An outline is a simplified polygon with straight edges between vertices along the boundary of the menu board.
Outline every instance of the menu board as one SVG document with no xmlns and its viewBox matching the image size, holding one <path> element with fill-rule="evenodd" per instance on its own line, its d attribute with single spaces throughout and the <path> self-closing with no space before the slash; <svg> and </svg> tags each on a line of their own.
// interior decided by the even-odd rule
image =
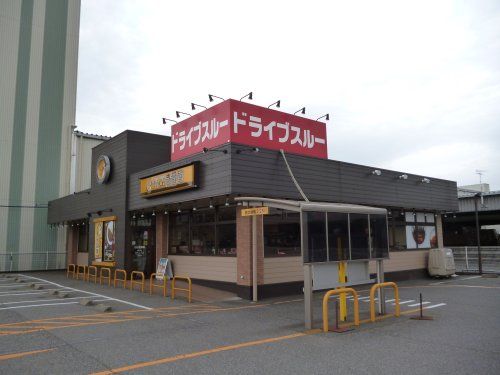
<svg viewBox="0 0 500 375">
<path fill-rule="evenodd" d="M 104 261 L 114 261 L 115 249 L 115 221 L 108 221 L 104 223 Z"/>
<path fill-rule="evenodd" d="M 169 279 L 173 278 L 173 274 L 172 269 L 171 262 L 169 259 L 165 258 L 160 258 L 157 268 L 156 273 L 156 278 L 159 280 L 163 280 L 164 276 L 166 275 Z"/>
</svg>

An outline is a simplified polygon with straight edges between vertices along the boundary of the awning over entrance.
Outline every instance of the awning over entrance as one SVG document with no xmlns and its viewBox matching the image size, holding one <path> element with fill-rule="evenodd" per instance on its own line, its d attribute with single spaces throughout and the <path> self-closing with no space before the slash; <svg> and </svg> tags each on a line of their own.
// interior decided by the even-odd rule
<svg viewBox="0 0 500 375">
<path fill-rule="evenodd" d="M 349 213 L 370 214 L 386 214 L 387 210 L 383 208 L 340 203 L 317 202 L 313 202 L 290 200 L 286 200 L 258 197 L 236 197 L 235 201 L 251 206 L 265 206 L 298 212 L 304 211 L 329 212 Z"/>
</svg>

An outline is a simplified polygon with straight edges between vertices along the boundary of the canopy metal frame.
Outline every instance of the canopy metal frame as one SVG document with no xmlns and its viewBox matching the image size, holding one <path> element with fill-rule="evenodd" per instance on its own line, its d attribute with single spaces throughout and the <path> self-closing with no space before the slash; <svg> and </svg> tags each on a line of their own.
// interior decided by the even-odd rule
<svg viewBox="0 0 500 375">
<path fill-rule="evenodd" d="M 264 206 L 301 213 L 300 217 L 301 243 L 301 253 L 303 258 L 305 248 L 307 245 L 304 240 L 303 231 L 303 212 L 325 212 L 345 213 L 349 214 L 353 213 L 364 214 L 380 214 L 387 215 L 387 210 L 383 208 L 359 205 L 340 203 L 318 202 L 289 200 L 260 197 L 235 197 L 235 201 L 240 203 L 244 206 Z M 313 271 L 314 263 L 303 263 L 304 283 L 304 291 L 305 329 L 313 329 Z M 256 236 L 257 230 L 255 216 L 252 222 L 252 234 L 253 242 L 252 251 L 253 279 L 252 283 L 253 289 L 253 300 L 257 302 L 257 253 Z M 377 283 L 384 282 L 384 275 L 383 258 L 371 259 L 377 261 Z M 383 289 L 379 287 L 378 294 L 378 309 L 381 314 L 385 314 L 385 299 L 383 293 Z"/>
</svg>

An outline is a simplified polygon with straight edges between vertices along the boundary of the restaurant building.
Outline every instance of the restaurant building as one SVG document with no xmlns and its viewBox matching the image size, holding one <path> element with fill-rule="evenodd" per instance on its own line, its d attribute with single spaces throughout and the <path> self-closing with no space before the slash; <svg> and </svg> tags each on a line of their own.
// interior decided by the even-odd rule
<svg viewBox="0 0 500 375">
<path fill-rule="evenodd" d="M 126 131 L 95 147 L 92 154 L 93 175 L 90 189 L 49 202 L 48 223 L 54 226 L 66 225 L 68 263 L 103 265 L 153 273 L 159 258 L 166 257 L 171 260 L 175 274 L 190 276 L 194 282 L 237 292 L 243 298 L 252 298 L 252 238 L 257 246 L 257 282 L 260 297 L 300 292 L 303 285 L 301 248 L 300 214 L 272 206 L 267 215 L 257 216 L 257 236 L 252 237 L 251 224 L 253 218 L 241 215 L 241 197 L 253 197 L 251 201 L 270 200 L 325 202 L 387 208 L 390 257 L 385 262 L 386 279 L 402 279 L 423 275 L 426 268 L 426 255 L 430 247 L 443 246 L 441 213 L 457 210 L 456 182 L 327 159 L 327 135 L 325 123 L 230 99 L 216 105 L 172 126 L 171 137 L 132 131 Z M 349 259 L 356 259 L 352 245 L 356 238 L 370 235 L 370 220 L 367 214 L 361 221 L 354 222 L 354 217 L 347 216 L 345 225 L 350 231 L 346 252 Z"/>
</svg>

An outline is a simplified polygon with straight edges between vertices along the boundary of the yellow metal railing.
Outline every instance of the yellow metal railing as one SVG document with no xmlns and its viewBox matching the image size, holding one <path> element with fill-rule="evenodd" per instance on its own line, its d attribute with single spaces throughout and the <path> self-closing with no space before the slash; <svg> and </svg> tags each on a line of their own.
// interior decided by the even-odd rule
<svg viewBox="0 0 500 375">
<path fill-rule="evenodd" d="M 374 284 L 370 290 L 370 318 L 372 322 L 375 322 L 375 300 L 374 296 L 377 289 L 385 287 L 393 287 L 394 291 L 395 307 L 395 316 L 397 317 L 401 316 L 400 315 L 399 294 L 397 285 L 393 282 L 383 282 L 385 283 L 380 283 Z"/>
<path fill-rule="evenodd" d="M 87 280 L 89 283 L 92 277 L 94 279 L 94 283 L 98 283 L 97 282 L 98 271 L 96 266 L 88 266 L 87 271 Z M 91 274 L 91 270 L 95 271 Z"/>
<path fill-rule="evenodd" d="M 69 278 L 69 274 L 72 274 L 72 277 L 75 278 L 76 268 L 75 264 L 68 264 L 67 273 L 67 278 Z"/>
<path fill-rule="evenodd" d="M 172 300 L 175 299 L 175 291 L 184 291 L 188 292 L 188 302 L 191 303 L 192 297 L 192 283 L 191 278 L 187 277 L 179 276 L 174 276 L 171 283 L 171 296 Z M 176 288 L 175 285 L 176 280 L 184 280 L 188 282 L 188 289 L 184 288 Z"/>
<path fill-rule="evenodd" d="M 145 276 L 143 272 L 137 271 L 132 271 L 130 275 L 130 290 L 133 290 L 133 286 L 138 283 L 141 287 L 141 292 L 144 292 L 144 288 Z M 142 281 L 135 281 L 134 279 L 134 275 L 136 275 L 140 276 L 141 280 Z"/>
<path fill-rule="evenodd" d="M 163 290 L 163 296 L 166 297 L 167 293 L 167 276 L 164 275 L 163 277 L 162 284 L 156 284 L 155 281 L 156 273 L 152 273 L 150 277 L 149 286 L 149 294 L 152 295 L 152 292 L 153 294 L 155 288 L 158 288 Z"/>
<path fill-rule="evenodd" d="M 126 270 L 120 269 L 116 269 L 114 274 L 114 278 L 113 285 L 116 289 L 116 285 L 117 281 L 123 283 L 123 287 L 126 288 L 127 277 L 127 273 Z M 124 278 L 123 279 L 119 279 L 117 278 L 118 274 L 123 274 Z"/>
<path fill-rule="evenodd" d="M 352 288 L 340 288 L 338 289 L 334 289 L 327 292 L 323 298 L 323 331 L 327 333 L 329 329 L 328 308 L 328 304 L 330 296 L 339 294 L 344 293 L 348 293 L 353 295 L 354 307 L 354 325 L 359 327 L 359 308 L 358 295 L 356 291 Z"/>
<path fill-rule="evenodd" d="M 102 281 L 103 279 L 107 279 L 108 281 L 108 286 L 112 285 L 111 284 L 111 269 L 106 267 L 101 267 L 100 270 L 100 275 L 99 280 L 101 285 L 102 285 Z M 103 273 L 105 271 L 107 272 L 107 276 L 104 276 Z"/>
</svg>

